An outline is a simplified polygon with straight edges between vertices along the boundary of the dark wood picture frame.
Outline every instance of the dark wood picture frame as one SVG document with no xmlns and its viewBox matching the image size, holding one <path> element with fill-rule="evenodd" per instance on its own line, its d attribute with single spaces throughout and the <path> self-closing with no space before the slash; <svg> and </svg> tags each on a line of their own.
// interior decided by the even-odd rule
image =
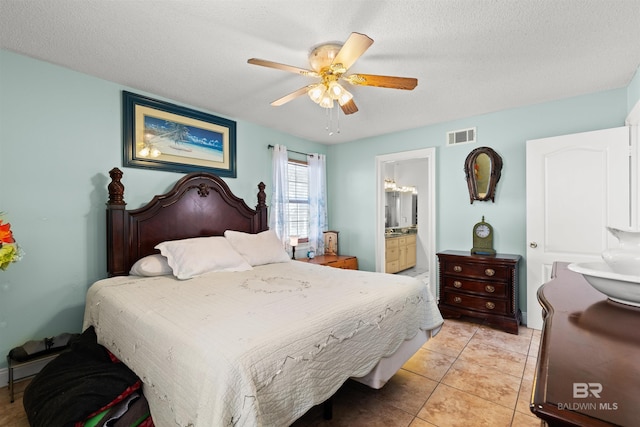
<svg viewBox="0 0 640 427">
<path fill-rule="evenodd" d="M 198 172 L 210 172 L 222 177 L 236 178 L 237 174 L 236 167 L 236 122 L 195 110 L 129 92 L 122 91 L 123 121 L 123 166 L 146 168 L 185 173 Z"/>
</svg>

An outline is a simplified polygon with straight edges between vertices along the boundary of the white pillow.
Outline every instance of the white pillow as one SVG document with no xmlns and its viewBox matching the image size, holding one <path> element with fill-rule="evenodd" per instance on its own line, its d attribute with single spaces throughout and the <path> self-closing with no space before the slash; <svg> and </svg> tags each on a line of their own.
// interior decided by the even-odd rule
<svg viewBox="0 0 640 427">
<path fill-rule="evenodd" d="M 129 273 L 130 275 L 143 276 L 154 276 L 169 275 L 173 272 L 166 257 L 160 254 L 153 254 L 139 259 L 132 267 Z"/>
<path fill-rule="evenodd" d="M 227 230 L 224 234 L 226 238 L 230 243 L 232 247 L 246 259 L 251 266 L 256 266 L 266 264 L 284 262 L 290 261 L 290 258 L 276 234 L 274 230 L 269 230 L 256 234 L 245 233 L 231 230 Z"/>
<path fill-rule="evenodd" d="M 243 271 L 253 269 L 242 256 L 236 252 L 225 238 L 221 236 L 195 238 L 163 242 L 155 246 L 167 259 L 175 277 L 182 280 L 198 276 L 210 272 L 220 272 Z"/>
</svg>

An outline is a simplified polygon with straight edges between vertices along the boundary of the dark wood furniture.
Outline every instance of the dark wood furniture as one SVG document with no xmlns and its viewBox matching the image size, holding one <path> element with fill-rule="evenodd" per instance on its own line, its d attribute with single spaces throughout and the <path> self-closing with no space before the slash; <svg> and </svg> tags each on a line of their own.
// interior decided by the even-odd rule
<svg viewBox="0 0 640 427">
<path fill-rule="evenodd" d="M 607 297 L 589 285 L 582 275 L 568 270 L 567 263 L 554 263 L 551 280 L 538 290 L 538 299 L 543 308 L 544 323 L 534 381 L 534 386 L 530 410 L 550 426 L 637 426 L 640 420 L 640 309 L 610 301 Z"/>
<path fill-rule="evenodd" d="M 439 279 L 440 293 L 439 308 L 444 318 L 467 316 L 484 319 L 487 324 L 497 326 L 509 333 L 518 334 L 521 313 L 518 307 L 518 266 L 521 255 L 499 254 L 493 256 L 471 255 L 469 251 L 454 251 L 450 250 L 438 253 L 439 263 Z"/>
<path fill-rule="evenodd" d="M 358 264 L 357 257 L 353 256 L 339 255 L 319 255 L 311 259 L 307 258 L 296 259 L 299 261 L 305 262 L 337 268 L 358 270 Z"/>
<path fill-rule="evenodd" d="M 265 188 L 264 183 L 258 184 L 257 204 L 255 210 L 248 207 L 244 201 L 233 194 L 226 183 L 218 176 L 207 173 L 193 173 L 185 176 L 177 182 L 171 190 L 165 194 L 156 196 L 144 207 L 134 210 L 126 210 L 126 204 L 124 200 L 124 186 L 121 181 L 123 173 L 120 169 L 114 168 L 109 172 L 112 182 L 108 185 L 109 197 L 107 205 L 107 264 L 109 276 L 128 275 L 131 267 L 137 260 L 147 255 L 160 252 L 153 248 L 160 242 L 196 237 L 222 236 L 226 229 L 250 233 L 258 233 L 268 229 L 268 221 Z"/>
</svg>

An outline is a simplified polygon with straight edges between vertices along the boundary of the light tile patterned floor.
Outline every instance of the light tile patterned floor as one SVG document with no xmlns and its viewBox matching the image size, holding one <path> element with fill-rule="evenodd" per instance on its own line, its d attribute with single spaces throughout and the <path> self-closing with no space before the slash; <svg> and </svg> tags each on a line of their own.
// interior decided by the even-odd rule
<svg viewBox="0 0 640 427">
<path fill-rule="evenodd" d="M 334 399 L 334 415 L 331 421 L 322 420 L 322 407 L 315 407 L 295 423 L 294 427 L 334 426 L 369 427 L 475 427 L 488 426 L 539 427 L 541 422 L 529 412 L 528 406 L 541 331 L 521 327 L 519 335 L 510 334 L 471 322 L 447 319 L 440 333 L 422 347 L 381 390 L 374 390 L 350 380 L 337 393 Z M 0 426 L 15 427 L 27 427 L 28 423 L 22 405 L 22 393 L 28 381 L 17 383 L 15 404 L 9 403 L 7 387 L 0 389 Z"/>
<path fill-rule="evenodd" d="M 421 348 L 381 390 L 374 390 L 355 382 L 347 382 L 339 391 L 334 399 L 334 415 L 331 421 L 323 421 L 321 407 L 314 408 L 294 424 L 294 427 L 339 426 L 361 427 L 368 426 L 401 427 L 476 427 L 487 426 L 540 427 L 540 421 L 529 412 L 529 403 L 541 331 L 520 327 L 519 335 L 510 334 L 471 322 L 447 319 L 440 333 Z"/>
</svg>

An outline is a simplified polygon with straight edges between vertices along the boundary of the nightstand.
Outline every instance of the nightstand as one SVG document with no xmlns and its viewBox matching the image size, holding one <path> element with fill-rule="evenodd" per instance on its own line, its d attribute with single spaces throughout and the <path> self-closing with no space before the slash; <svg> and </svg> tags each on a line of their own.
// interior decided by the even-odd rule
<svg viewBox="0 0 640 427">
<path fill-rule="evenodd" d="M 357 257 L 353 256 L 341 255 L 320 255 L 311 259 L 307 258 L 295 259 L 298 261 L 327 266 L 337 268 L 357 270 L 358 268 L 358 264 Z"/>
<path fill-rule="evenodd" d="M 444 317 L 459 317 L 463 315 L 483 319 L 488 324 L 495 325 L 507 332 L 518 335 L 521 314 L 518 308 L 518 265 L 521 255 L 499 254 L 493 256 L 471 255 L 469 251 L 445 251 L 437 254 L 439 261 L 439 282 L 440 292 L 439 309 Z"/>
</svg>

